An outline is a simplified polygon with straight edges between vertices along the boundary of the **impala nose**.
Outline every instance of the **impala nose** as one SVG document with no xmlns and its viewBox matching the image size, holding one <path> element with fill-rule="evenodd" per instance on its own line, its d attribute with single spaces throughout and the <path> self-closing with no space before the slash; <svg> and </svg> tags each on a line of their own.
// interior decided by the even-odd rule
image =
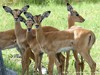
<svg viewBox="0 0 100 75">
<path fill-rule="evenodd" d="M 37 29 L 39 26 L 39 25 L 35 25 Z"/>
<path fill-rule="evenodd" d="M 15 18 L 15 21 L 19 20 L 17 19 L 19 18 Z"/>
<path fill-rule="evenodd" d="M 28 31 L 32 30 L 30 29 L 32 28 L 28 28 Z"/>
<path fill-rule="evenodd" d="M 80 21 L 81 23 L 85 21 L 85 19 L 84 19 Z"/>
</svg>

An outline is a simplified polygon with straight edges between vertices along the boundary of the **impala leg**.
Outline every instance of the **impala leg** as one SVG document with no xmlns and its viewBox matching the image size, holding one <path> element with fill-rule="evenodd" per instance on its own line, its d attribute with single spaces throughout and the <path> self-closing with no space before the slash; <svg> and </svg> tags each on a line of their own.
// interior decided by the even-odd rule
<svg viewBox="0 0 100 75">
<path fill-rule="evenodd" d="M 69 63 L 70 51 L 66 52 L 66 57 L 67 55 L 66 60 L 66 65 L 65 74 L 67 75 L 68 73 L 68 69 Z"/>
<path fill-rule="evenodd" d="M 27 69 L 27 75 L 28 75 L 29 71 L 29 66 L 31 62 L 30 58 L 34 61 L 35 61 L 35 57 L 34 53 L 30 50 L 30 47 L 28 51 L 27 49 L 27 62 L 28 60 L 27 64 L 28 62 Z"/>
<path fill-rule="evenodd" d="M 38 53 L 40 54 L 36 56 L 39 56 L 38 61 L 38 63 L 39 75 L 42 75 L 41 63 L 42 59 L 43 53 Z M 35 57 L 33 52 L 31 50 L 30 53 L 31 54 L 30 56 L 35 62 Z"/>
<path fill-rule="evenodd" d="M 26 71 L 25 59 L 24 58 L 25 55 L 23 53 L 22 58 L 22 75 L 24 75 Z"/>
<path fill-rule="evenodd" d="M 48 75 L 53 75 L 53 70 L 55 59 L 55 54 L 53 53 L 49 53 L 48 55 L 49 59 L 48 70 Z"/>
<path fill-rule="evenodd" d="M 38 63 L 39 75 L 42 75 L 41 64 L 43 53 L 40 53 L 39 56 L 38 60 L 39 62 Z"/>
<path fill-rule="evenodd" d="M 84 61 L 82 55 L 81 58 L 81 65 L 80 63 L 81 67 L 81 75 L 83 75 L 84 65 Z"/>
<path fill-rule="evenodd" d="M 29 65 L 31 61 L 29 58 L 30 53 L 27 52 L 29 52 L 28 48 L 27 51 L 26 49 L 22 56 L 22 75 L 26 74 L 24 73 L 27 72 L 27 75 L 29 75 Z"/>
<path fill-rule="evenodd" d="M 81 51 L 83 52 L 80 52 L 81 55 L 84 59 L 89 65 L 91 70 L 91 75 L 95 75 L 96 65 L 96 64 L 91 57 L 89 53 L 85 52 Z M 87 50 L 86 49 L 86 51 L 87 51 Z"/>
<path fill-rule="evenodd" d="M 35 61 L 35 57 L 33 52 L 30 50 L 30 59 L 31 57 L 33 61 Z"/>
<path fill-rule="evenodd" d="M 38 53 L 34 53 L 35 55 L 35 72 L 34 70 L 35 74 L 37 74 L 38 63 L 39 55 Z"/>
<path fill-rule="evenodd" d="M 22 57 L 22 52 L 20 48 L 18 47 L 16 47 L 17 50 L 20 54 Z"/>
<path fill-rule="evenodd" d="M 35 74 L 37 74 L 37 67 L 39 71 L 39 75 L 42 75 L 41 67 L 41 63 L 43 52 L 42 54 L 38 52 L 39 53 L 34 53 L 35 55 Z"/>
<path fill-rule="evenodd" d="M 28 60 L 28 64 L 26 65 L 27 69 L 27 75 L 29 75 L 29 69 L 30 61 L 32 60 Z"/>
<path fill-rule="evenodd" d="M 29 47 L 26 51 L 26 65 L 27 63 L 26 67 L 27 75 L 29 75 L 29 66 L 31 62 L 30 58 L 32 58 L 35 62 L 35 57 L 33 52 L 32 52 L 30 48 Z"/>
<path fill-rule="evenodd" d="M 55 58 L 55 63 L 57 67 L 58 75 L 63 75 L 62 70 L 62 66 L 58 59 L 59 58 Z"/>
<path fill-rule="evenodd" d="M 78 57 L 78 53 L 75 51 L 73 51 L 74 56 L 75 60 L 75 63 L 76 75 L 80 75 L 80 62 Z"/>
<path fill-rule="evenodd" d="M 63 53 L 57 53 L 57 58 L 61 65 L 61 71 L 62 75 L 64 74 L 64 69 L 65 61 L 65 57 L 61 54 Z"/>
<path fill-rule="evenodd" d="M 26 70 L 25 66 L 24 65 L 22 60 L 22 75 L 24 75 Z"/>
</svg>

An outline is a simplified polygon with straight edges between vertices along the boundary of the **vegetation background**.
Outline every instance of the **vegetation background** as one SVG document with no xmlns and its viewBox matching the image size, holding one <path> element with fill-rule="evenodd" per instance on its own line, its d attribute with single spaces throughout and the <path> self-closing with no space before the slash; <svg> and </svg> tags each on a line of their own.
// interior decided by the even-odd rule
<svg viewBox="0 0 100 75">
<path fill-rule="evenodd" d="M 45 19 L 42 24 L 45 26 L 46 25 L 55 27 L 61 30 L 67 29 L 68 24 L 67 23 L 67 16 L 68 12 L 66 8 L 65 0 L 0 0 L 0 31 L 4 31 L 6 30 L 13 29 L 14 27 L 14 20 L 12 16 L 4 11 L 2 7 L 2 5 L 6 5 L 12 8 L 12 9 L 17 8 L 21 9 L 24 5 L 29 4 L 30 6 L 29 10 L 28 11 L 32 13 L 34 15 L 39 14 L 45 12 L 43 11 L 51 10 L 52 13 L 51 14 L 49 17 L 50 18 Z M 95 33 L 96 37 L 96 41 L 94 45 L 91 50 L 91 55 L 94 60 L 97 64 L 96 73 L 96 75 L 100 75 L 100 44 L 100 0 L 69 0 L 69 2 L 74 8 L 74 9 L 78 11 L 80 15 L 81 15 L 85 18 L 85 22 L 83 23 L 76 23 L 77 26 L 80 26 L 87 29 L 91 30 Z M 12 49 L 8 50 L 8 49 L 3 51 L 3 56 L 6 67 L 7 67 L 17 72 L 19 74 L 17 75 L 21 75 L 21 60 L 22 59 L 14 57 L 16 56 L 14 55 L 19 54 L 16 49 Z M 74 59 L 72 54 L 71 52 L 70 60 L 69 71 L 69 75 L 75 75 L 74 63 Z M 90 75 L 90 69 L 86 62 L 85 63 L 85 74 L 83 75 Z M 47 67 L 48 62 L 48 59 L 46 55 L 44 55 L 42 63 Z M 34 61 L 30 66 L 30 72 L 31 74 L 33 73 L 33 69 Z M 56 66 L 54 70 L 54 75 L 58 75 L 56 73 Z M 27 27 L 22 22 L 22 27 L 25 28 Z M 46 59 L 47 61 L 45 61 Z M 6 38 L 6 35 L 5 36 Z"/>
</svg>

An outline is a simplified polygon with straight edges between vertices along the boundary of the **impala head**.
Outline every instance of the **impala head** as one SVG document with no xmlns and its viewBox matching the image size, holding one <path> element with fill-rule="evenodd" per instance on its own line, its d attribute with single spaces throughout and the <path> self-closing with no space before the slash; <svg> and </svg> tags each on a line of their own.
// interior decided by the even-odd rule
<svg viewBox="0 0 100 75">
<path fill-rule="evenodd" d="M 73 10 L 73 8 L 68 2 L 67 5 L 67 10 L 69 11 L 68 18 L 74 21 L 75 22 L 84 22 L 86 20 L 80 15 L 79 14 L 76 10 Z"/>
<path fill-rule="evenodd" d="M 26 24 L 28 32 L 29 30 L 30 32 L 34 23 L 32 19 L 30 18 L 29 17 L 27 21 L 26 19 L 25 25 Z"/>
<path fill-rule="evenodd" d="M 33 16 L 32 14 L 28 12 L 24 12 L 24 13 L 28 20 L 27 19 L 25 23 L 27 27 L 28 32 L 29 30 L 30 32 L 34 23 L 33 18 L 32 20 Z"/>
<path fill-rule="evenodd" d="M 37 28 L 39 28 L 43 19 L 48 17 L 51 12 L 52 11 L 47 11 L 42 14 L 37 15 L 33 16 L 32 14 L 28 12 L 24 12 L 24 13 L 26 17 L 31 19 L 32 22 L 33 20 L 33 25 Z M 31 28 L 32 28 L 31 24 L 30 27 Z"/>
<path fill-rule="evenodd" d="M 29 5 L 24 6 L 21 10 L 17 9 L 13 9 L 13 11 L 10 7 L 6 6 L 3 6 L 3 9 L 7 12 L 11 14 L 12 14 L 15 19 L 19 19 L 18 18 L 21 14 L 22 12 L 26 12 L 29 7 Z"/>
</svg>

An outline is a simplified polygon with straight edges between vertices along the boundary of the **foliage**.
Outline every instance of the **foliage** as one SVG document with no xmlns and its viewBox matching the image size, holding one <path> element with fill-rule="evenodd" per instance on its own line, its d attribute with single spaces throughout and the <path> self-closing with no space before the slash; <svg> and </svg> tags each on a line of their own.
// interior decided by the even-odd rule
<svg viewBox="0 0 100 75">
<path fill-rule="evenodd" d="M 1 0 L 0 4 L 3 5 L 17 4 L 21 3 L 24 4 L 31 4 L 42 5 L 46 5 L 55 4 L 59 4 L 64 5 L 66 0 L 7 0 Z M 100 2 L 100 0 L 67 0 L 68 1 L 70 2 L 68 3 L 77 3 L 81 2 L 92 3 L 90 2 L 95 3 Z"/>
</svg>

